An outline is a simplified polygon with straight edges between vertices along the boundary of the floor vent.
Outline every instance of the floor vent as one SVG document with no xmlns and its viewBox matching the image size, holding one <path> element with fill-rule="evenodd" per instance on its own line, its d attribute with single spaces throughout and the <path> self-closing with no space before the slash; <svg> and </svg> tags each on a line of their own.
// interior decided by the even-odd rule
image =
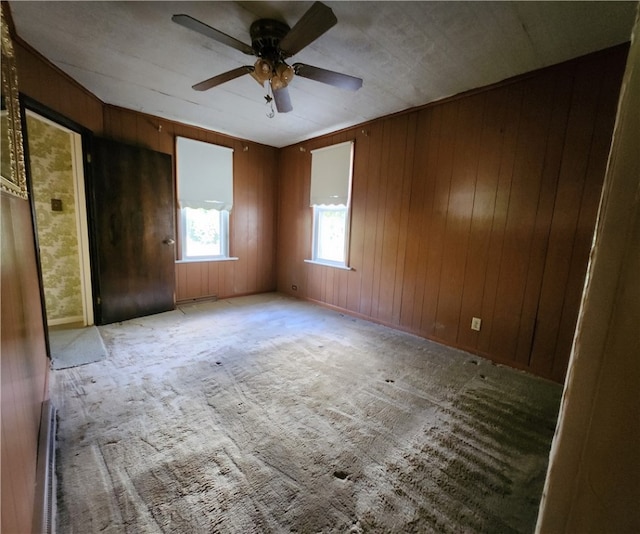
<svg viewBox="0 0 640 534">
<path fill-rule="evenodd" d="M 56 488 L 55 465 L 55 454 L 57 419 L 56 410 L 50 401 L 44 401 L 42 408 L 36 477 L 36 501 L 33 532 L 45 534 L 55 534 L 55 527 Z"/>
<path fill-rule="evenodd" d="M 208 296 L 204 296 L 192 298 L 189 298 L 181 300 L 177 300 L 176 303 L 177 306 L 190 304 L 194 304 L 204 302 L 216 302 L 218 299 L 217 295 L 210 295 Z"/>
</svg>

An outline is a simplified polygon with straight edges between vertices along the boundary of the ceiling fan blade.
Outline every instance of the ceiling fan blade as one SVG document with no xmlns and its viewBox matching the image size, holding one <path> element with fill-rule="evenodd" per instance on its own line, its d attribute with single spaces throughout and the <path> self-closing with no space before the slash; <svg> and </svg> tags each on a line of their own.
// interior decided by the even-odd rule
<svg viewBox="0 0 640 534">
<path fill-rule="evenodd" d="M 218 75 L 198 83 L 192 86 L 193 89 L 199 91 L 204 91 L 216 86 L 244 75 L 253 71 L 253 66 L 243 66 Z"/>
<path fill-rule="evenodd" d="M 254 50 L 248 45 L 216 29 L 185 14 L 176 14 L 172 16 L 172 21 L 184 27 L 197 32 L 221 43 L 236 49 L 248 55 L 255 55 Z"/>
<path fill-rule="evenodd" d="M 330 8 L 318 1 L 317 0 L 280 42 L 280 48 L 284 53 L 286 58 L 294 55 L 322 35 L 337 23 L 337 19 Z"/>
<path fill-rule="evenodd" d="M 281 89 L 275 90 L 273 92 L 274 99 L 277 110 L 280 113 L 285 113 L 289 112 L 293 110 L 288 89 L 286 87 Z"/>
<path fill-rule="evenodd" d="M 363 83 L 362 79 L 348 75 L 300 63 L 294 63 L 293 67 L 296 75 L 312 80 L 331 85 L 344 90 L 355 91 L 361 88 Z"/>
</svg>

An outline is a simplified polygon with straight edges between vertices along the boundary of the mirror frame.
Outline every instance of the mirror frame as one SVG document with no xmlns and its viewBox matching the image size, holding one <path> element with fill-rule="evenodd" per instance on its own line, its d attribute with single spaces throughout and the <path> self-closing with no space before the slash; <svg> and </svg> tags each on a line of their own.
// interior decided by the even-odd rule
<svg viewBox="0 0 640 534">
<path fill-rule="evenodd" d="M 1 17 L 1 79 L 2 101 L 2 114 L 6 114 L 8 119 L 6 128 L 2 128 L 1 135 L 6 137 L 10 160 L 10 165 L 0 169 L 0 189 L 24 199 L 28 198 L 26 182 L 26 176 L 22 128 L 21 109 L 19 96 L 17 68 L 13 43 L 5 15 L 5 6 L 2 2 Z"/>
</svg>

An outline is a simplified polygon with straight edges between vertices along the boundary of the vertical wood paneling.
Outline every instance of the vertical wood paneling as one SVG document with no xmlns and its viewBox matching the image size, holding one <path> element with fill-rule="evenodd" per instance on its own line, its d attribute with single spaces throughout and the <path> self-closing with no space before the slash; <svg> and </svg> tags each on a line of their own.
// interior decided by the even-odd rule
<svg viewBox="0 0 640 534">
<path fill-rule="evenodd" d="M 378 195 L 382 146 L 383 122 L 381 121 L 368 126 L 370 140 L 366 147 L 369 151 L 366 155 L 368 163 L 367 170 L 367 175 L 362 178 L 366 185 L 364 228 L 364 244 L 361 264 L 354 267 L 361 270 L 361 278 L 360 299 L 358 312 L 366 316 L 372 316 L 372 307 L 374 280 L 374 266 L 377 238 L 378 200 Z"/>
<path fill-rule="evenodd" d="M 539 85 L 536 89 L 540 92 L 532 93 L 536 98 L 535 105 L 529 104 L 525 97 L 524 106 L 535 107 L 536 116 L 532 121 L 533 133 L 529 136 L 537 141 L 527 148 L 528 157 L 525 181 L 528 187 L 518 185 L 518 190 L 524 191 L 524 204 L 527 216 L 526 225 L 523 229 L 527 236 L 527 247 L 522 252 L 522 260 L 526 267 L 518 281 L 520 288 L 519 314 L 520 319 L 515 333 L 515 343 L 509 357 L 522 365 L 527 365 L 531 344 L 531 337 L 536 319 L 536 303 L 531 292 L 531 299 L 527 299 L 527 288 L 535 288 L 541 276 L 540 264 L 544 261 L 545 247 L 536 245 L 542 245 L 547 238 L 543 237 L 543 243 L 536 240 L 536 229 L 544 230 L 550 219 L 544 216 L 544 212 L 554 198 L 545 196 L 548 189 L 544 180 L 545 163 L 549 161 L 548 145 L 547 141 L 551 127 L 553 116 L 553 97 L 554 85 L 551 79 L 541 75 Z M 555 182 L 557 168 L 552 170 L 551 181 Z M 524 350 L 519 354 L 517 349 L 520 345 Z"/>
<path fill-rule="evenodd" d="M 443 105 L 441 109 L 440 128 L 437 143 L 437 157 L 435 161 L 435 172 L 434 176 L 435 186 L 431 215 L 430 236 L 426 252 L 427 257 L 420 330 L 428 335 L 439 339 L 439 331 L 443 326 L 437 324 L 437 313 L 441 289 L 440 285 L 444 248 L 450 244 L 445 243 L 446 220 L 450 193 L 455 143 L 456 129 L 458 119 L 459 101 L 454 101 Z"/>
<path fill-rule="evenodd" d="M 403 117 L 390 120 L 388 126 L 389 141 L 386 148 L 382 171 L 388 177 L 384 188 L 381 188 L 382 208 L 379 219 L 381 235 L 380 257 L 379 262 L 380 268 L 378 287 L 377 309 L 373 316 L 387 323 L 392 323 L 392 317 L 396 276 L 396 269 L 399 256 L 404 257 L 404 251 L 400 254 L 399 247 L 401 206 L 405 165 L 405 148 L 407 144 L 407 131 L 408 123 Z"/>
<path fill-rule="evenodd" d="M 415 179 L 415 176 L 425 168 L 425 161 L 426 151 L 421 151 L 414 156 L 416 142 L 425 143 L 428 132 L 428 121 L 425 117 L 426 112 L 415 114 L 416 124 L 411 146 L 412 153 L 410 158 L 413 163 L 406 179 L 408 198 L 406 202 L 406 221 L 407 227 L 405 231 L 406 240 L 404 250 L 403 278 L 406 282 L 401 285 L 400 315 L 397 323 L 404 323 L 413 326 L 413 306 L 416 299 L 416 275 L 418 267 L 420 244 L 426 233 L 422 231 L 422 215 L 425 211 L 424 202 L 424 179 Z"/>
<path fill-rule="evenodd" d="M 572 76 L 568 75 L 558 76 L 555 81 L 553 106 L 546 144 L 544 167 L 542 171 L 541 186 L 533 232 L 531 249 L 523 303 L 523 310 L 515 356 L 515 360 L 522 365 L 529 365 L 531 352 L 539 311 L 538 307 L 547 250 L 549 230 L 554 210 L 557 187 L 557 179 L 561 162 L 571 97 Z"/>
<path fill-rule="evenodd" d="M 280 150 L 277 158 L 278 170 L 278 179 L 277 186 L 278 194 L 276 231 L 278 236 L 277 240 L 276 267 L 277 287 L 282 288 L 287 287 L 287 291 L 292 291 L 291 285 L 297 285 L 294 273 L 300 273 L 299 269 L 295 267 L 295 247 L 290 239 L 284 241 L 280 239 L 281 235 L 291 238 L 295 238 L 295 233 L 292 232 L 286 233 L 282 227 L 283 223 L 280 216 L 283 210 L 282 203 L 286 197 L 288 200 L 288 204 L 291 208 L 291 214 L 295 209 L 299 209 L 299 205 L 295 200 L 295 195 L 291 198 L 291 191 L 294 187 L 293 180 L 284 180 L 283 158 L 287 155 L 290 156 L 285 160 L 289 162 L 294 160 L 295 153 L 290 147 Z M 286 257 L 289 261 L 282 261 Z M 295 174 L 291 172 L 291 167 L 288 172 Z"/>
<path fill-rule="evenodd" d="M 407 136 L 404 145 L 405 154 L 404 159 L 405 163 L 402 178 L 401 201 L 400 205 L 401 209 L 399 227 L 398 250 L 395 271 L 394 292 L 391 323 L 396 325 L 400 324 L 400 318 L 402 311 L 402 303 L 404 282 L 405 266 L 409 236 L 409 218 L 411 194 L 411 179 L 413 175 L 413 170 L 415 155 L 415 140 L 417 124 L 417 114 L 411 114 L 407 126 Z"/>
<path fill-rule="evenodd" d="M 224 289 L 221 295 L 233 295 L 234 290 L 235 286 L 235 265 L 231 262 L 222 262 L 218 267 L 224 274 Z"/>
<path fill-rule="evenodd" d="M 609 132 L 613 130 L 618 99 L 618 91 L 624 69 L 624 57 L 620 55 L 612 58 L 601 57 L 596 70 L 601 73 L 602 86 L 600 90 L 596 114 L 593 118 L 594 122 L 593 133 L 589 148 L 589 155 L 584 177 L 584 186 L 574 240 L 565 297 L 563 305 L 557 344 L 555 352 L 564 356 L 554 359 L 551 374 L 555 380 L 561 380 L 565 373 L 577 318 L 574 310 L 579 307 L 582 294 L 584 278 L 592 239 L 594 222 L 597 214 L 603 178 L 606 170 L 606 166 L 611 140 Z"/>
<path fill-rule="evenodd" d="M 479 333 L 468 328 L 473 317 L 483 317 L 482 309 L 489 258 L 489 249 L 491 237 L 492 219 L 495 209 L 500 167 L 500 157 L 510 88 L 501 88 L 486 94 L 485 108 L 480 143 L 478 150 L 484 157 L 479 158 L 478 164 L 469 238 L 469 245 L 466 251 L 463 295 L 458 332 L 458 339 L 461 345 L 477 349 Z"/>
<path fill-rule="evenodd" d="M 529 82 L 522 101 L 512 178 L 497 292 L 496 306 L 493 317 L 494 325 L 490 348 L 491 353 L 506 361 L 515 359 L 520 323 L 523 319 L 522 308 L 527 272 L 529 267 L 531 244 L 539 195 L 540 185 L 546 145 L 546 138 L 551 112 L 550 105 L 550 94 L 546 77 L 539 76 Z"/>
<path fill-rule="evenodd" d="M 558 299 L 557 294 L 564 294 L 569 283 L 570 261 L 573 250 L 576 228 L 580 210 L 584 186 L 584 181 L 594 129 L 594 119 L 598 104 L 601 83 L 603 74 L 601 61 L 579 65 L 576 71 L 570 112 L 568 120 L 566 139 L 559 176 L 554 211 L 549 233 L 549 243 L 541 291 L 537 331 L 533 349 L 532 362 L 546 374 L 551 373 L 555 358 L 557 342 L 561 330 L 557 326 L 561 321 L 564 299 Z M 577 283 L 582 286 L 582 279 Z"/>
<path fill-rule="evenodd" d="M 412 182 L 412 194 L 410 208 L 415 225 L 410 225 L 411 230 L 417 229 L 417 238 L 413 238 L 408 249 L 410 255 L 415 254 L 416 267 L 412 277 L 405 276 L 405 285 L 411 293 L 408 303 L 413 299 L 413 305 L 407 318 L 400 324 L 405 324 L 413 331 L 421 331 L 428 262 L 428 254 L 433 234 L 432 229 L 436 182 L 435 177 L 439 147 L 439 140 L 442 116 L 442 107 L 426 109 L 420 113 L 419 124 L 424 126 L 418 133 L 416 140 L 416 148 L 415 153 L 418 159 L 416 164 Z M 415 289 L 411 292 L 411 280 L 415 281 Z M 416 235 L 412 230 L 411 237 Z"/>
<path fill-rule="evenodd" d="M 444 246 L 442 252 L 441 268 L 438 288 L 446 287 L 447 291 L 440 291 L 438 297 L 438 305 L 436 313 L 436 337 L 451 343 L 455 343 L 457 335 L 464 284 L 464 275 L 466 260 L 466 251 L 469 245 L 469 233 L 472 212 L 479 155 L 478 149 L 486 97 L 483 93 L 458 101 L 458 111 L 448 197 L 444 222 Z"/>
<path fill-rule="evenodd" d="M 15 48 L 19 76 L 20 92 L 98 134 L 102 134 L 103 126 L 103 105 L 101 101 L 27 46 L 17 42 Z"/>
<path fill-rule="evenodd" d="M 238 261 L 179 263 L 176 267 L 176 295 L 178 300 L 268 291 L 274 289 L 310 298 L 471 351 L 563 381 L 575 325 L 626 54 L 625 46 L 576 60 L 474 95 L 465 96 L 279 150 L 132 111 L 105 105 L 27 46 L 16 45 L 21 92 L 96 133 L 173 155 L 175 134 L 234 147 L 236 201 L 232 215 L 231 248 Z M 28 203 L 2 194 L 2 532 L 31 532 L 37 440 L 41 403 L 47 396 L 47 364 Z M 303 262 L 310 255 L 312 216 L 308 204 L 311 149 L 356 138 L 352 207 L 350 261 L 355 270 L 341 271 Z M 472 316 L 482 317 L 482 329 L 478 334 L 468 328 Z"/>
<path fill-rule="evenodd" d="M 35 251 L 29 203 L 24 200 L 2 193 L 0 213 L 2 218 L 0 243 L 2 260 L 1 303 L 2 308 L 1 345 L 1 421 L 2 447 L 1 451 L 2 479 L 2 532 L 31 532 L 35 498 L 35 484 L 38 435 L 42 402 L 48 397 L 47 384 L 48 362 L 44 338 L 44 327 L 36 266 Z"/>
<path fill-rule="evenodd" d="M 321 278 L 321 286 L 324 293 L 321 299 L 331 305 L 336 305 L 336 298 L 335 300 L 336 293 L 335 289 L 336 283 L 336 278 L 337 278 L 335 269 L 322 269 L 320 274 Z"/>
<path fill-rule="evenodd" d="M 512 184 L 512 179 L 519 122 L 522 105 L 522 100 L 525 89 L 523 84 L 514 84 L 508 88 L 506 117 L 500 150 L 500 161 L 495 204 L 492 218 L 489 242 L 487 270 L 484 285 L 481 317 L 486 320 L 479 334 L 477 347 L 480 352 L 491 355 L 491 343 L 494 327 L 497 331 L 499 326 L 490 320 L 485 319 L 493 317 L 496 304 L 498 283 L 499 283 L 507 215 Z"/>
<path fill-rule="evenodd" d="M 390 161 L 392 149 L 402 149 L 401 145 L 395 143 L 393 127 L 395 121 L 391 118 L 383 123 L 383 128 L 381 149 L 380 170 L 378 177 L 377 200 L 377 209 L 375 218 L 376 234 L 376 241 L 374 246 L 373 265 L 373 273 L 371 297 L 371 316 L 380 320 L 381 306 L 381 301 L 386 295 L 387 284 L 384 278 L 388 269 L 389 259 L 384 257 L 385 235 L 386 224 L 391 224 L 390 218 L 392 214 L 391 209 L 387 210 L 388 199 L 387 194 L 389 181 L 395 180 L 395 175 L 390 176 Z M 383 299 L 382 306 L 382 313 L 384 318 L 385 312 L 384 307 L 386 303 Z"/>
<path fill-rule="evenodd" d="M 231 231 L 237 238 L 231 245 L 241 251 L 238 261 L 180 264 L 176 270 L 176 297 L 186 299 L 214 295 L 222 297 L 274 290 L 276 285 L 275 241 L 278 149 L 242 141 L 151 116 L 106 105 L 26 45 L 17 42 L 16 50 L 21 92 L 29 97 L 97 134 L 174 155 L 174 134 L 234 147 L 237 160 L 236 189 L 239 198 L 233 210 L 239 226 Z M 43 328 L 28 203 L 2 194 L 2 307 L 2 532 L 31 532 L 34 499 L 36 455 L 40 407 L 47 394 L 46 381 L 48 360 L 45 353 Z"/>
<path fill-rule="evenodd" d="M 355 270 L 346 272 L 302 262 L 310 247 L 311 217 L 307 198 L 310 173 L 307 158 L 302 166 L 293 146 L 281 150 L 278 226 L 278 288 L 288 293 L 294 280 L 306 280 L 303 296 L 476 353 L 562 381 L 578 307 L 613 121 L 626 50 L 624 45 L 513 80 L 504 84 L 341 132 L 357 139 L 353 183 L 350 259 Z M 340 137 L 331 134 L 305 143 L 312 147 L 332 145 Z M 482 318 L 481 332 L 469 330 L 472 316 Z"/>
<path fill-rule="evenodd" d="M 176 300 L 180 301 L 215 296 L 222 298 L 274 290 L 276 286 L 275 271 L 275 243 L 277 149 L 243 141 L 198 128 L 111 106 L 105 106 L 104 135 L 123 142 L 142 146 L 170 154 L 175 159 L 175 149 L 174 136 L 181 136 L 234 148 L 234 206 L 230 216 L 230 254 L 239 260 L 224 262 L 197 262 L 186 264 L 176 263 Z"/>
<path fill-rule="evenodd" d="M 31 532 L 35 505 L 36 469 L 39 427 L 42 403 L 48 398 L 48 360 L 46 352 L 42 304 L 39 291 L 32 221 L 28 202 L 2 193 L 1 200 L 2 289 L 1 364 L 1 457 L 2 475 L 1 532 Z M 103 131 L 102 102 L 24 44 L 17 42 L 15 48 L 21 93 L 99 134 Z"/>
</svg>

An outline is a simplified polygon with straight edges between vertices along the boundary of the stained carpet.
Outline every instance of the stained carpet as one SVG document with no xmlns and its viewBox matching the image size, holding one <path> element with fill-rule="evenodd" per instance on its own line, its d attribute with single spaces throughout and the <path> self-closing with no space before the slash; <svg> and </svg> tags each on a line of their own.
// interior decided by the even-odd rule
<svg viewBox="0 0 640 534">
<path fill-rule="evenodd" d="M 106 349 L 103 342 L 98 329 L 94 326 L 69 329 L 49 330 L 49 339 L 52 361 L 51 365 L 53 369 L 63 369 L 87 364 L 103 360 L 107 355 Z"/>
<path fill-rule="evenodd" d="M 275 294 L 270 294 L 195 305 L 172 312 L 99 328 L 110 356 L 101 363 L 53 372 L 51 393 L 59 413 L 58 453 L 58 531 L 68 533 L 282 533 L 533 532 L 561 393 L 558 385 L 404 333 Z"/>
</svg>

